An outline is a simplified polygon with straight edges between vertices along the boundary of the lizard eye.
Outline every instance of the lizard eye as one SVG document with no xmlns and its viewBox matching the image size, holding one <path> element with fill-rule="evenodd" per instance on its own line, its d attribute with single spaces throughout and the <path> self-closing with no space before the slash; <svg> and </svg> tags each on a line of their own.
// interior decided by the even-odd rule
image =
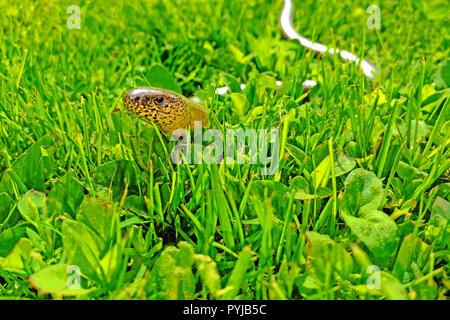
<svg viewBox="0 0 450 320">
<path fill-rule="evenodd" d="M 158 98 L 154 98 L 156 99 L 154 100 L 157 105 L 162 106 L 164 103 L 164 98 L 162 97 L 156 97 Z"/>
</svg>

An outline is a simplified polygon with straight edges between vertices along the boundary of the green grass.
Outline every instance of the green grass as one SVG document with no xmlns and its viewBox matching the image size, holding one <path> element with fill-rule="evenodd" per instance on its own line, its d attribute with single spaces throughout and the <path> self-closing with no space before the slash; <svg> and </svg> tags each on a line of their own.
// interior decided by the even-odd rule
<svg viewBox="0 0 450 320">
<path fill-rule="evenodd" d="M 369 82 L 355 65 L 342 63 L 333 56 L 318 57 L 295 42 L 283 39 L 277 22 L 283 1 L 76 1 L 0 1 L 0 299 L 294 299 L 448 299 L 449 291 L 449 140 L 449 15 L 445 1 L 391 1 L 381 3 L 381 30 L 371 30 L 366 27 L 368 1 L 308 1 L 296 7 L 295 22 L 301 35 L 353 52 L 375 63 L 381 72 L 377 81 Z M 169 157 L 174 143 L 124 110 L 121 97 L 127 90 L 140 85 L 167 85 L 174 82 L 186 96 L 200 96 L 214 115 L 216 128 L 281 129 L 280 169 L 274 176 L 261 176 L 259 165 L 174 165 Z M 68 5 L 81 5 L 81 30 L 67 29 Z M 213 93 L 217 86 L 247 83 L 247 89 L 222 97 Z M 313 79 L 320 84 L 305 96 L 300 85 L 304 79 Z M 68 286 L 76 271 L 81 270 L 81 288 Z M 280 90 L 273 84 L 278 79 L 285 84 Z"/>
</svg>

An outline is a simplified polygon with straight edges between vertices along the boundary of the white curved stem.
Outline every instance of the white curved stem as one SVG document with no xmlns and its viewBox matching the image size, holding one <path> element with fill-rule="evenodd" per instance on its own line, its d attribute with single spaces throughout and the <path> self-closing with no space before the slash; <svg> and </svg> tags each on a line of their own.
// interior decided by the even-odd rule
<svg viewBox="0 0 450 320">
<path fill-rule="evenodd" d="M 361 67 L 364 73 L 369 79 L 373 80 L 375 74 L 379 74 L 375 66 L 365 59 L 360 60 L 357 56 L 347 51 L 334 48 L 328 48 L 324 45 L 320 43 L 314 43 L 310 40 L 300 35 L 296 30 L 293 24 L 293 16 L 294 8 L 291 0 L 284 0 L 284 7 L 280 16 L 280 22 L 282 31 L 286 38 L 299 40 L 300 44 L 305 47 L 317 52 L 321 54 L 328 53 L 332 54 L 336 53 L 340 53 L 341 58 L 346 61 L 351 61 L 357 64 L 361 63 Z M 313 80 L 305 80 L 302 84 L 306 89 L 310 89 L 318 84 Z M 216 93 L 220 95 L 224 95 L 228 92 L 229 88 L 225 86 L 216 89 Z M 277 81 L 275 85 L 281 86 L 281 81 Z M 242 91 L 246 86 L 245 84 L 241 84 Z"/>
<path fill-rule="evenodd" d="M 296 30 L 293 24 L 293 14 L 294 10 L 292 0 L 284 0 L 284 7 L 281 14 L 280 19 L 281 28 L 283 33 L 287 38 L 292 39 L 298 39 L 302 46 L 303 46 L 319 53 L 323 54 L 327 52 L 331 54 L 340 53 L 341 58 L 347 61 L 351 61 L 357 64 L 360 62 L 360 58 L 351 53 L 347 51 L 334 48 L 328 48 L 324 45 L 320 43 L 314 43 L 308 39 L 300 35 Z M 361 67 L 365 75 L 370 79 L 374 79 L 374 74 L 378 74 L 376 67 L 366 60 L 362 58 L 361 63 Z"/>
</svg>

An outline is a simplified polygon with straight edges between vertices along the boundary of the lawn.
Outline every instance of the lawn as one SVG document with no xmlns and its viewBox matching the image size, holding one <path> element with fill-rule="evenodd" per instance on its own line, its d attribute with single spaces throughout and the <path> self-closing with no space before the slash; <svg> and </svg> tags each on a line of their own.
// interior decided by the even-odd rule
<svg viewBox="0 0 450 320">
<path fill-rule="evenodd" d="M 367 79 L 356 64 L 344 63 L 334 55 L 319 56 L 293 40 L 283 39 L 279 24 L 282 0 L 164 0 L 104 1 L 0 0 L 0 259 L 0 299 L 445 299 L 449 298 L 450 136 L 450 107 L 449 10 L 447 1 L 295 1 L 294 26 L 307 38 L 363 56 L 377 67 L 380 73 L 374 81 Z M 226 129 L 279 130 L 278 168 L 274 174 L 263 175 L 259 163 L 174 164 L 170 156 L 176 142 L 125 110 L 121 99 L 127 91 L 139 86 L 159 86 L 201 99 L 211 115 L 211 126 L 224 133 Z M 380 7 L 380 28 L 369 28 L 367 8 L 374 4 Z M 308 78 L 319 84 L 311 90 L 303 90 L 301 83 Z M 229 86 L 230 92 L 224 95 L 216 95 L 216 87 Z M 82 9 L 77 27 L 76 8 Z"/>
</svg>

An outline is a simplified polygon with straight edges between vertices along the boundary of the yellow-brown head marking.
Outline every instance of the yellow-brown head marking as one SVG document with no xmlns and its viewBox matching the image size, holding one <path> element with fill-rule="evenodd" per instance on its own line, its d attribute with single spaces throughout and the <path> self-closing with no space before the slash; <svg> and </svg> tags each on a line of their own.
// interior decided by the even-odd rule
<svg viewBox="0 0 450 320">
<path fill-rule="evenodd" d="M 123 99 L 124 105 L 127 109 L 140 118 L 144 120 L 155 124 L 161 131 L 170 135 L 177 129 L 186 129 L 189 125 L 192 129 L 195 122 L 199 121 L 205 127 L 208 121 L 208 111 L 200 105 L 175 92 L 164 89 L 152 87 L 140 87 L 131 90 L 126 93 Z"/>
</svg>

